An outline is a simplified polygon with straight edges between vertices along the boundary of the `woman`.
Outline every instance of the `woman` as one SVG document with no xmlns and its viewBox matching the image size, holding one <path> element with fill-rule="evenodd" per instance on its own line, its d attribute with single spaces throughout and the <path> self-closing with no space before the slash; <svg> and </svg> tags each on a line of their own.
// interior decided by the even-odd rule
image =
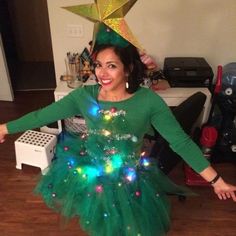
<svg viewBox="0 0 236 236">
<path fill-rule="evenodd" d="M 226 183 L 209 164 L 202 154 L 200 150 L 183 131 L 173 116 L 168 107 L 158 95 L 148 89 L 139 87 L 145 68 L 135 47 L 131 45 L 122 48 L 114 45 L 99 45 L 95 51 L 95 73 L 98 81 L 98 85 L 86 86 L 75 90 L 59 101 L 50 105 L 45 108 L 27 115 L 19 119 L 0 126 L 0 142 L 4 141 L 6 135 L 42 126 L 60 119 L 80 114 L 85 118 L 88 132 L 79 136 L 67 133 L 62 134 L 58 143 L 55 158 L 48 172 L 40 181 L 35 191 L 43 197 L 47 205 L 67 217 L 79 216 L 81 227 L 91 235 L 164 235 L 168 231 L 170 223 L 167 193 L 183 194 L 192 194 L 189 190 L 175 185 L 156 167 L 155 163 L 141 151 L 143 137 L 153 125 L 169 143 L 171 147 L 195 170 L 207 181 L 211 183 L 215 192 L 220 199 L 232 198 L 236 202 L 235 192 L 236 187 Z"/>
</svg>

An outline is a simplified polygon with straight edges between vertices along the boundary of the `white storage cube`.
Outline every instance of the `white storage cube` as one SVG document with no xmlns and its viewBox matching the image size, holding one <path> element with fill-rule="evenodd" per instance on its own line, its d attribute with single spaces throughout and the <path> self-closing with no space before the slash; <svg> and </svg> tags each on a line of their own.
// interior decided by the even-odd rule
<svg viewBox="0 0 236 236">
<path fill-rule="evenodd" d="M 15 142 L 16 164 L 16 168 L 18 169 L 22 169 L 22 164 L 25 164 L 33 166 L 38 167 L 41 169 L 42 173 L 44 173 L 44 170 L 49 166 L 54 155 L 54 150 L 56 145 L 57 139 L 56 135 L 30 130 L 28 130 L 19 137 Z"/>
</svg>

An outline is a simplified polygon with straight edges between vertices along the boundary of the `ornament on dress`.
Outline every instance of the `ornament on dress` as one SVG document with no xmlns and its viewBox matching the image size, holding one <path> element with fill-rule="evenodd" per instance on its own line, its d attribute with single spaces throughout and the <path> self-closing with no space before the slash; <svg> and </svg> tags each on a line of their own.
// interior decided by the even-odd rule
<svg viewBox="0 0 236 236">
<path fill-rule="evenodd" d="M 126 114 L 126 111 L 122 110 L 117 110 L 117 109 L 113 107 L 109 110 L 99 110 L 99 113 L 102 114 L 105 120 L 109 120 L 114 117 L 123 116 L 127 115 Z"/>
<path fill-rule="evenodd" d="M 111 107 L 110 110 L 113 114 L 114 113 L 117 111 L 117 108 L 115 107 Z"/>
</svg>

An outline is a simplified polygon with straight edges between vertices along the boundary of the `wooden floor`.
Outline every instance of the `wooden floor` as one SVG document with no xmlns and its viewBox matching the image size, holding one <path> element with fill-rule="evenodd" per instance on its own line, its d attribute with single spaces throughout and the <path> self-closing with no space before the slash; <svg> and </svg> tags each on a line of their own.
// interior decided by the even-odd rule
<svg viewBox="0 0 236 236">
<path fill-rule="evenodd" d="M 7 236 L 85 236 L 86 234 L 80 229 L 76 218 L 65 226 L 62 219 L 55 213 L 46 207 L 40 198 L 34 195 L 32 191 L 37 181 L 37 178 L 40 172 L 38 168 L 27 166 L 23 166 L 23 170 L 16 170 L 15 165 L 14 142 L 20 134 L 9 136 L 6 142 L 0 146 L 0 236 Z M 205 187 L 191 187 L 200 196 L 194 197 L 188 197 L 185 202 L 181 202 L 175 197 L 170 197 L 172 204 L 172 226 L 168 236 L 221 236 L 236 235 L 236 204 L 229 200 L 225 201 L 218 200 L 214 194 L 211 188 Z M 41 91 L 39 92 L 17 92 L 15 98 L 15 102 L 0 102 L 0 122 L 4 122 L 18 117 L 30 111 L 41 107 L 53 101 L 53 91 Z M 236 183 L 236 166 L 232 164 L 219 164 L 215 167 L 228 181 Z M 177 182 L 184 184 L 184 176 L 181 166 L 178 166 L 169 176 Z"/>
</svg>

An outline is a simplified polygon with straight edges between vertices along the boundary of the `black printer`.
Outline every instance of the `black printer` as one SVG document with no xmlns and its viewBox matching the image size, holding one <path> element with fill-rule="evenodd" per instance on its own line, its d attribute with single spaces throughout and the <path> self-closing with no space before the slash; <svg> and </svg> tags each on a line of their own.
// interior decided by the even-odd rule
<svg viewBox="0 0 236 236">
<path fill-rule="evenodd" d="M 164 63 L 163 72 L 169 83 L 171 87 L 207 87 L 211 90 L 212 82 L 214 75 L 212 69 L 204 58 L 200 57 L 169 57 L 165 58 Z"/>
</svg>

